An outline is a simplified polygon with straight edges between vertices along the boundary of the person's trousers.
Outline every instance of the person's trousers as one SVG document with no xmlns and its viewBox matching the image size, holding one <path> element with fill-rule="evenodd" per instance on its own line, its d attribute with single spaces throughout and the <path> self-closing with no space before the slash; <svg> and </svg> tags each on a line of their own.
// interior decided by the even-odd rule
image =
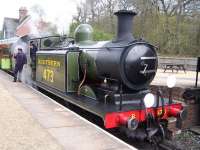
<svg viewBox="0 0 200 150">
<path fill-rule="evenodd" d="M 21 75 L 23 67 L 24 66 L 21 67 L 15 66 L 14 73 L 14 80 L 15 82 L 17 80 L 18 72 L 19 74 L 18 80 L 21 81 Z"/>
</svg>

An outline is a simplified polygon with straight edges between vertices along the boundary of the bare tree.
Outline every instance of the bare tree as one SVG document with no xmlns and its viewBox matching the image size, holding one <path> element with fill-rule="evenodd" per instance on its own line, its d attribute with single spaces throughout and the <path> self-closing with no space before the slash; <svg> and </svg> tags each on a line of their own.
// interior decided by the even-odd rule
<svg viewBox="0 0 200 150">
<path fill-rule="evenodd" d="M 161 12 L 163 12 L 165 17 L 164 32 L 166 35 L 164 40 L 163 38 L 164 45 L 165 45 L 171 41 L 173 41 L 174 49 L 176 49 L 176 53 L 179 53 L 179 44 L 180 26 L 180 22 L 182 18 L 183 18 L 185 14 L 184 15 L 185 10 L 189 4 L 193 2 L 196 0 L 159 0 L 161 7 Z M 176 18 L 176 23 L 175 28 L 176 26 L 175 33 L 174 31 L 170 31 L 169 18 L 175 16 Z M 174 39 L 175 40 L 170 40 L 170 39 Z"/>
<path fill-rule="evenodd" d="M 173 53 L 180 54 L 187 49 L 194 49 L 186 52 L 192 54 L 199 49 L 200 43 L 200 19 L 199 21 L 200 13 L 200 0 L 86 0 L 86 3 L 81 4 L 78 8 L 78 14 L 76 17 L 76 22 L 85 22 L 90 23 L 95 26 L 95 28 L 105 32 L 113 35 L 116 24 L 116 20 L 114 16 L 114 12 L 120 9 L 131 10 L 135 11 L 138 15 L 134 20 L 134 37 L 145 37 L 145 39 L 154 43 L 160 47 L 160 52 L 169 53 Z"/>
</svg>

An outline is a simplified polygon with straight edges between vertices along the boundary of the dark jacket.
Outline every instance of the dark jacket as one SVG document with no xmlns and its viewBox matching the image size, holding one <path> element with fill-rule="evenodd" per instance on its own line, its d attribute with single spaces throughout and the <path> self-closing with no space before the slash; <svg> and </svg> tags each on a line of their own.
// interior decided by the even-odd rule
<svg viewBox="0 0 200 150">
<path fill-rule="evenodd" d="M 18 52 L 14 57 L 16 59 L 16 63 L 15 66 L 21 68 L 22 68 L 24 64 L 27 64 L 27 59 L 26 55 L 22 52 Z"/>
</svg>

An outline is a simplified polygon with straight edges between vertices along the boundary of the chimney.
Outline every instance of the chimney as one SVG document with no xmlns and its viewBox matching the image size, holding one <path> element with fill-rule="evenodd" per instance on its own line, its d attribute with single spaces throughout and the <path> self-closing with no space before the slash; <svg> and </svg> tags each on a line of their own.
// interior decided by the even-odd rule
<svg viewBox="0 0 200 150">
<path fill-rule="evenodd" d="M 20 7 L 19 10 L 19 22 L 21 22 L 25 19 L 24 18 L 28 16 L 28 11 L 26 7 Z"/>
<path fill-rule="evenodd" d="M 116 40 L 115 38 L 114 42 L 120 42 L 125 41 L 130 42 L 134 40 L 134 38 L 132 34 L 133 21 L 133 17 L 137 14 L 135 12 L 126 10 L 120 10 L 120 11 L 113 13 L 117 16 L 118 24 L 117 31 Z"/>
</svg>

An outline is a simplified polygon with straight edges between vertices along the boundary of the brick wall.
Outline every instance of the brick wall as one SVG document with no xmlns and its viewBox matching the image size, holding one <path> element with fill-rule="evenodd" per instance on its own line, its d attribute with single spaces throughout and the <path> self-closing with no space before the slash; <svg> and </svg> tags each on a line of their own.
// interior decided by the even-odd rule
<svg viewBox="0 0 200 150">
<path fill-rule="evenodd" d="M 184 122 L 183 120 L 182 127 L 182 129 L 192 127 L 190 126 L 200 125 L 200 105 L 199 103 L 195 103 L 195 100 L 191 99 L 192 100 L 185 101 L 182 97 L 182 95 L 185 90 L 185 89 L 179 87 L 175 87 L 174 89 L 173 87 L 172 98 L 181 102 L 183 102 L 184 106 L 185 104 L 187 109 L 188 115 L 187 113 L 187 118 Z M 153 93 L 157 93 L 155 92 L 159 89 L 161 89 L 163 92 L 164 97 L 168 98 L 169 96 L 169 91 L 168 87 L 164 86 L 158 86 L 152 85 L 150 88 Z M 174 131 L 177 129 L 175 128 L 176 122 L 172 122 L 170 123 L 169 124 L 169 129 Z"/>
<path fill-rule="evenodd" d="M 193 103 L 195 104 L 190 103 L 192 104 L 187 104 L 187 109 L 188 111 L 187 118 L 183 123 L 183 128 L 188 128 L 192 126 L 199 125 L 200 123 L 200 105 L 198 104 Z"/>
<path fill-rule="evenodd" d="M 183 102 L 184 101 L 182 97 L 182 95 L 185 90 L 185 89 L 178 87 L 174 87 L 172 90 L 172 98 L 176 100 L 182 101 Z M 169 88 L 165 86 L 162 86 L 152 85 L 151 84 L 150 89 L 155 95 L 157 93 L 155 92 L 159 89 L 163 92 L 163 96 L 166 98 L 170 97 L 169 96 Z"/>
</svg>

